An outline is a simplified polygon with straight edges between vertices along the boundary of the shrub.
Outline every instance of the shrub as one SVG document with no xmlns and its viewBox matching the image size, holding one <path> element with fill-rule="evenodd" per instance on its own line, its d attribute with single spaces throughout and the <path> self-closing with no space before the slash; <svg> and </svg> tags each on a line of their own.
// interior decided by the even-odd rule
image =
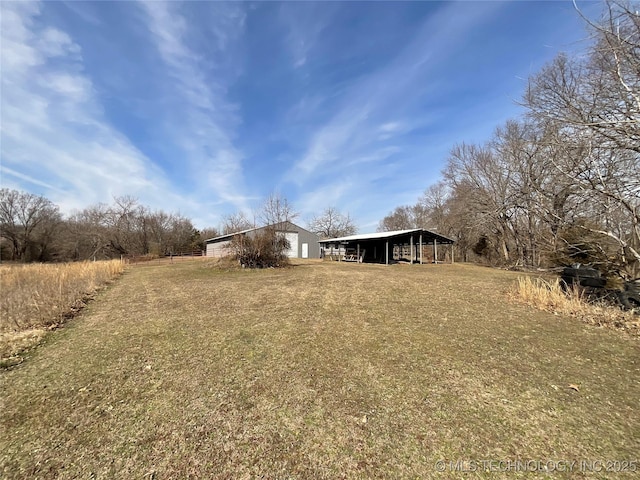
<svg viewBox="0 0 640 480">
<path fill-rule="evenodd" d="M 266 228 L 244 235 L 238 235 L 234 237 L 231 243 L 231 249 L 235 257 L 242 266 L 249 268 L 283 267 L 288 265 L 289 261 L 286 253 L 291 246 L 289 242 L 282 233 L 278 232 L 271 228 Z"/>
</svg>

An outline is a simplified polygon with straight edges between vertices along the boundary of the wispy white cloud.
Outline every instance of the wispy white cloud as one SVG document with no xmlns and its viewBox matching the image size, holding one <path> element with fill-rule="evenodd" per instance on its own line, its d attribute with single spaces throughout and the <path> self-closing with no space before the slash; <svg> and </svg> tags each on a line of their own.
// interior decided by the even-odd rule
<svg viewBox="0 0 640 480">
<path fill-rule="evenodd" d="M 305 66 L 313 54 L 314 49 L 320 40 L 323 32 L 331 21 L 338 5 L 327 2 L 320 4 L 315 4 L 303 2 L 298 4 L 294 3 L 283 3 L 280 7 L 279 21 L 284 25 L 288 32 L 285 41 L 291 56 L 292 64 L 295 69 Z"/>
<path fill-rule="evenodd" d="M 176 195 L 171 194 L 163 174 L 121 133 L 115 129 L 105 120 L 99 100 L 90 77 L 84 71 L 81 49 L 66 32 L 48 25 L 41 16 L 42 4 L 21 2 L 2 2 L 1 46 L 2 60 L 1 131 L 1 152 L 3 179 L 9 177 L 11 184 L 27 184 L 57 203 L 66 211 L 101 201 L 110 201 L 112 196 L 129 194 L 160 207 L 168 207 Z"/>
<path fill-rule="evenodd" d="M 391 138 L 401 133 L 406 133 L 412 129 L 405 123 L 397 121 L 391 121 L 381 124 L 378 128 L 378 136 L 377 138 L 380 142 Z"/>
<path fill-rule="evenodd" d="M 351 190 L 354 184 L 353 179 L 346 177 L 337 176 L 334 182 L 326 184 L 319 188 L 304 193 L 296 200 L 296 209 L 301 215 L 303 219 L 309 219 L 314 215 L 319 213 L 318 205 L 325 207 L 332 205 L 338 206 L 338 200 Z"/>
<path fill-rule="evenodd" d="M 321 209 L 326 203 L 322 194 L 314 195 L 329 188 L 335 171 L 355 174 L 355 179 L 350 188 L 334 192 L 339 196 L 331 201 L 339 203 L 349 198 L 352 205 L 357 204 L 357 192 L 373 189 L 377 181 L 393 174 L 394 159 L 403 154 L 405 164 L 418 160 L 420 153 L 408 144 L 394 141 L 417 127 L 433 121 L 432 115 L 423 110 L 418 114 L 413 108 L 416 102 L 424 102 L 426 97 L 436 97 L 440 83 L 433 73 L 462 45 L 467 32 L 480 24 L 498 8 L 499 4 L 470 9 L 461 17 L 459 4 L 449 4 L 427 18 L 411 42 L 388 63 L 357 79 L 347 87 L 331 118 L 317 128 L 310 138 L 307 149 L 287 174 L 287 179 L 301 190 L 309 190 L 305 200 L 309 208 Z M 416 170 L 405 167 L 398 173 L 410 182 L 416 182 Z M 388 198 L 386 202 L 393 204 L 396 199 Z M 317 199 L 317 205 L 310 206 Z"/>
<path fill-rule="evenodd" d="M 19 180 L 26 182 L 30 184 L 39 186 L 51 191 L 60 191 L 58 188 L 50 184 L 29 176 L 16 171 L 7 167 L 3 165 L 4 166 L 0 166 L 0 171 L 4 174 L 3 180 L 3 184 L 6 183 L 6 176 L 12 177 Z"/>
<path fill-rule="evenodd" d="M 80 2 L 73 0 L 68 0 L 59 2 L 66 6 L 64 7 L 79 17 L 84 21 L 93 25 L 93 26 L 97 26 L 102 23 L 99 17 L 93 10 L 94 4 L 91 2 Z"/>
<path fill-rule="evenodd" d="M 562 7 L 554 7 L 555 17 L 530 2 L 475 2 L 413 3 L 390 6 L 380 2 L 365 9 L 350 3 L 120 2 L 0 2 L 2 82 L 0 117 L 2 186 L 15 185 L 46 195 L 67 209 L 110 200 L 112 195 L 132 194 L 153 208 L 178 209 L 202 226 L 215 224 L 219 215 L 238 209 L 247 212 L 270 190 L 279 189 L 304 214 L 316 213 L 331 203 L 350 213 L 362 225 L 371 225 L 396 205 L 410 201 L 436 178 L 450 148 L 457 141 L 484 141 L 497 123 L 514 114 L 512 102 L 520 90 L 512 78 L 545 60 L 554 52 L 532 54 L 531 44 L 558 44 L 566 34 Z M 527 31 L 531 11 L 538 21 Z"/>
<path fill-rule="evenodd" d="M 213 52 L 214 60 L 202 57 L 189 44 L 189 26 L 178 4 L 146 1 L 140 3 L 146 15 L 146 23 L 159 53 L 167 68 L 171 81 L 170 95 L 181 99 L 174 103 L 168 140 L 173 142 L 183 153 L 185 166 L 191 170 L 193 183 L 196 190 L 209 196 L 214 201 L 220 199 L 246 211 L 251 196 L 244 194 L 243 161 L 243 152 L 233 144 L 234 129 L 240 122 L 236 107 L 225 95 L 230 81 L 228 72 L 221 71 L 215 64 L 215 53 L 226 56 L 228 48 L 243 31 L 244 15 L 239 5 L 214 5 L 220 7 L 210 19 L 208 26 L 215 45 L 209 47 Z M 181 124 L 175 123 L 175 117 L 183 119 Z M 204 72 L 211 68 L 208 75 Z"/>
<path fill-rule="evenodd" d="M 388 122 L 379 126 L 378 130 L 381 132 L 387 133 L 391 133 L 396 132 L 402 128 L 402 124 L 399 122 Z"/>
</svg>

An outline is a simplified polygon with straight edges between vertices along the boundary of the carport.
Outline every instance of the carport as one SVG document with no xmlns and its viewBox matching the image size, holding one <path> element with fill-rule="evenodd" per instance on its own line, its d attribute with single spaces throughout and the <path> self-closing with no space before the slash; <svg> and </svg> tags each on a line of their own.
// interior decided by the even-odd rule
<svg viewBox="0 0 640 480">
<path fill-rule="evenodd" d="M 438 245 L 454 245 L 454 240 L 434 232 L 424 229 L 410 229 L 348 236 L 323 240 L 319 241 L 321 248 L 321 256 L 340 261 L 352 261 L 362 263 L 378 263 L 387 264 L 402 261 L 421 264 L 425 262 L 425 249 L 430 249 L 429 256 L 433 255 L 433 263 L 440 263 L 438 252 Z M 453 264 L 453 249 L 451 249 L 450 260 Z"/>
</svg>

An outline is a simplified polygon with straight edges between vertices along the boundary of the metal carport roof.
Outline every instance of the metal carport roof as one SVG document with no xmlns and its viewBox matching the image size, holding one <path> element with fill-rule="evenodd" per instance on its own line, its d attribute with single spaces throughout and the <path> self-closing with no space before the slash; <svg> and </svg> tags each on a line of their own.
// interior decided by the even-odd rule
<svg viewBox="0 0 640 480">
<path fill-rule="evenodd" d="M 442 244 L 453 244 L 455 241 L 443 235 L 424 229 L 416 229 L 400 230 L 394 231 L 378 232 L 366 234 L 360 234 L 334 238 L 321 240 L 319 243 L 349 243 L 359 241 L 386 239 L 390 239 L 398 237 L 409 236 L 413 234 L 421 234 L 426 237 L 425 240 L 430 241 L 436 240 Z"/>
</svg>

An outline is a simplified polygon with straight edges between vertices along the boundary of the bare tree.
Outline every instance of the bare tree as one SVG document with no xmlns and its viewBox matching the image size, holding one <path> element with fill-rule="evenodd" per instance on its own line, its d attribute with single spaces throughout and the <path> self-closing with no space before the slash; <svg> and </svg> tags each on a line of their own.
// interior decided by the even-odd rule
<svg viewBox="0 0 640 480">
<path fill-rule="evenodd" d="M 60 224 L 62 219 L 57 206 L 44 197 L 25 192 L 3 188 L 0 192 L 0 230 L 1 236 L 7 238 L 11 244 L 11 256 L 13 260 L 27 261 L 32 260 L 45 260 L 44 255 L 52 240 L 53 234 Z"/>
<path fill-rule="evenodd" d="M 448 163 L 444 173 L 446 179 L 453 188 L 465 188 L 470 196 L 471 203 L 467 206 L 474 211 L 474 221 L 478 227 L 482 226 L 487 234 L 480 238 L 490 238 L 495 239 L 495 250 L 504 263 L 508 263 L 512 260 L 509 245 L 514 236 L 513 221 L 515 199 L 511 188 L 513 171 L 512 165 L 493 150 L 490 145 L 479 146 L 463 144 L 454 147 L 451 152 Z"/>
<path fill-rule="evenodd" d="M 604 17 L 599 21 L 593 21 L 583 16 L 593 35 L 595 41 L 586 56 L 573 59 L 561 55 L 531 79 L 524 101 L 531 118 L 544 125 L 550 125 L 556 133 L 547 140 L 555 143 L 552 147 L 566 152 L 559 161 L 551 162 L 556 176 L 563 184 L 572 184 L 578 195 L 591 204 L 591 215 L 596 214 L 599 222 L 581 222 L 582 228 L 613 240 L 619 245 L 622 267 L 636 274 L 640 264 L 640 15 L 629 3 L 611 0 L 607 2 Z"/>
<path fill-rule="evenodd" d="M 356 234 L 356 228 L 348 213 L 344 214 L 340 213 L 336 207 L 328 207 L 319 215 L 312 218 L 308 223 L 309 230 L 317 234 L 322 238 L 335 238 Z"/>
<path fill-rule="evenodd" d="M 108 209 L 108 205 L 100 203 L 73 214 L 69 217 L 66 223 L 69 234 L 67 242 L 66 257 L 72 260 L 78 260 L 110 258 L 112 252 L 110 246 L 109 233 L 107 225 Z"/>
<path fill-rule="evenodd" d="M 199 232 L 202 242 L 209 239 L 214 238 L 220 235 L 220 233 L 217 228 L 213 227 L 206 227 L 208 228 L 201 229 Z"/>
<path fill-rule="evenodd" d="M 203 241 L 209 239 L 214 238 L 220 235 L 220 233 L 217 228 L 213 227 L 208 227 L 201 230 L 200 231 L 200 235 L 203 240 Z"/>
<path fill-rule="evenodd" d="M 154 211 L 138 202 L 135 198 L 127 196 L 115 198 L 112 205 L 100 204 L 88 207 L 63 219 L 57 206 L 47 199 L 33 194 L 7 189 L 0 189 L 0 236 L 3 258 L 25 261 L 78 260 L 111 258 L 123 255 L 164 255 L 170 253 L 187 252 L 203 248 L 200 233 L 194 227 L 191 220 L 179 214 L 172 214 L 161 211 Z"/>
<path fill-rule="evenodd" d="M 246 216 L 243 212 L 238 212 L 233 214 L 225 215 L 222 220 L 222 232 L 224 235 L 234 233 L 252 228 L 255 226 Z"/>
<path fill-rule="evenodd" d="M 401 206 L 396 208 L 381 220 L 378 226 L 378 231 L 389 231 L 404 230 L 416 228 L 415 220 L 413 214 L 413 206 Z"/>
<path fill-rule="evenodd" d="M 157 212 L 150 213 L 146 222 L 149 230 L 149 244 L 148 249 L 150 253 L 160 255 L 169 254 L 171 250 L 169 246 L 169 233 L 172 227 L 172 216 L 164 211 L 155 211 Z"/>
<path fill-rule="evenodd" d="M 190 219 L 178 214 L 173 214 L 171 217 L 169 234 L 168 237 L 169 240 L 168 245 L 169 253 L 179 253 L 190 252 L 195 249 L 199 249 L 199 236 Z"/>
<path fill-rule="evenodd" d="M 122 196 L 114 198 L 114 203 L 107 211 L 106 222 L 109 232 L 109 237 L 110 247 L 119 254 L 129 254 L 134 253 L 135 248 L 137 224 L 140 206 L 137 199 L 131 196 Z"/>
<path fill-rule="evenodd" d="M 87 208 L 71 216 L 66 222 L 68 231 L 66 242 L 67 257 L 76 260 L 116 257 L 120 255 L 166 255 L 170 253 L 186 252 L 201 248 L 197 232 L 190 219 L 178 214 L 167 213 L 161 210 L 153 211 L 149 208 L 140 204 L 133 197 L 120 197 L 115 199 L 112 205 L 98 204 Z"/>
<path fill-rule="evenodd" d="M 447 203 L 450 197 L 450 192 L 445 182 L 440 181 L 427 188 L 419 200 L 417 205 L 421 206 L 422 212 L 422 217 L 419 223 L 428 229 L 436 230 L 445 234 L 450 233 L 451 228 L 447 219 L 448 206 Z"/>
<path fill-rule="evenodd" d="M 624 2 L 608 1 L 604 18 L 597 23 L 584 17 L 592 32 L 595 41 L 586 56 L 570 58 L 562 53 L 539 73 L 531 78 L 523 103 L 535 118 L 560 124 L 563 128 L 570 128 L 583 138 L 590 137 L 598 144 L 617 149 L 628 150 L 640 153 L 640 15 Z"/>
<path fill-rule="evenodd" d="M 272 225 L 281 224 L 285 222 L 291 222 L 297 218 L 299 214 L 284 196 L 278 193 L 271 193 L 258 213 L 258 217 L 264 225 Z"/>
</svg>

